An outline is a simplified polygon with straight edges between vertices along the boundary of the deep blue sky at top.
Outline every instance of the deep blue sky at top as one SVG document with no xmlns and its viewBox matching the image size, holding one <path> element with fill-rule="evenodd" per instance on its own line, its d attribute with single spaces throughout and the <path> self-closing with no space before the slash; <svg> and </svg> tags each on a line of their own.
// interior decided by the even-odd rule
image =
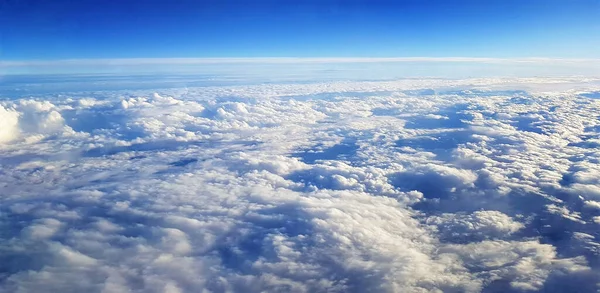
<svg viewBox="0 0 600 293">
<path fill-rule="evenodd" d="M 141 1 L 125 0 L 80 0 L 66 1 L 0 0 L 0 60 L 64 59 L 71 58 L 117 58 L 216 57 L 405 57 L 417 56 L 438 57 L 458 56 L 467 57 L 547 57 L 600 58 L 600 0 L 488 0 L 454 1 L 448 0 L 380 1 L 281 0 L 277 1 L 257 0 L 218 1 L 150 0 Z"/>
</svg>

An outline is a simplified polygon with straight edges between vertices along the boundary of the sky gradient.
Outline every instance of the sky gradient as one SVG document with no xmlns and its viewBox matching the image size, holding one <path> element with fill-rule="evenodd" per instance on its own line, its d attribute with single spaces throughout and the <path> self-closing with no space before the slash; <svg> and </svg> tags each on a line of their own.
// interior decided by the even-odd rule
<svg viewBox="0 0 600 293">
<path fill-rule="evenodd" d="M 599 0 L 348 1 L 310 0 L 167 1 L 101 0 L 0 0 L 0 293 L 101 293 L 291 292 L 295 293 L 394 292 L 419 293 L 455 292 L 474 293 L 600 293 L 600 73 Z"/>
<path fill-rule="evenodd" d="M 93 0 L 71 1 L 23 1 L 5 0 L 0 2 L 0 60 L 52 60 L 82 58 L 173 58 L 222 57 L 409 57 L 419 56 L 436 57 L 494 57 L 505 58 L 528 57 L 600 58 L 600 0 L 570 1 L 495 1 L 266 1 L 97 1 Z"/>
</svg>

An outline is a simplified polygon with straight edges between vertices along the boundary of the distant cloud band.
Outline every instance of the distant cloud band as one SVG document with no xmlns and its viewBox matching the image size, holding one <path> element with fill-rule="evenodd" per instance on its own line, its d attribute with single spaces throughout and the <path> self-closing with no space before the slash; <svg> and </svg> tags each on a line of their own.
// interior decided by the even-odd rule
<svg viewBox="0 0 600 293">
<path fill-rule="evenodd" d="M 465 57 L 402 57 L 380 58 L 361 57 L 319 58 L 277 57 L 262 57 L 258 58 L 136 58 L 114 59 L 75 59 L 53 60 L 29 60 L 7 61 L 0 61 L 0 67 L 41 66 L 74 65 L 72 66 L 93 65 L 113 65 L 117 66 L 126 65 L 163 65 L 222 64 L 253 63 L 279 64 L 284 63 L 365 63 L 392 62 L 456 62 L 479 63 L 591 63 L 600 63 L 600 59 L 578 59 L 556 58 L 540 58 L 536 57 L 526 58 L 487 58 Z"/>
</svg>

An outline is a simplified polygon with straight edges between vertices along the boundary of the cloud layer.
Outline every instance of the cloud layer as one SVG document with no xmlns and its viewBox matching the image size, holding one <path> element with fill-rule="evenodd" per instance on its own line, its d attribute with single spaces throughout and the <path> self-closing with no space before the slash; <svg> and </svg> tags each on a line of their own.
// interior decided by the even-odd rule
<svg viewBox="0 0 600 293">
<path fill-rule="evenodd" d="M 253 58 L 133 58 L 111 59 L 75 59 L 53 60 L 8 61 L 0 61 L 0 67 L 23 66 L 41 66 L 72 65 L 101 65 L 105 64 L 116 65 L 169 64 L 199 64 L 252 63 L 259 64 L 270 63 L 285 63 L 289 64 L 308 63 L 371 63 L 394 62 L 463 62 L 486 63 L 566 63 L 600 63 L 600 59 L 568 58 L 545 58 L 541 57 L 519 58 L 500 58 L 466 57 L 372 57 L 322 58 L 276 57 L 257 57 Z"/>
<path fill-rule="evenodd" d="M 0 292 L 473 292 L 594 292 L 600 289 L 600 141 L 600 101 L 588 95 L 600 89 L 594 79 L 528 79 L 410 80 L 384 82 L 345 82 L 208 87 L 151 91 L 125 91 L 2 101 L 0 109 L 0 187 Z"/>
</svg>

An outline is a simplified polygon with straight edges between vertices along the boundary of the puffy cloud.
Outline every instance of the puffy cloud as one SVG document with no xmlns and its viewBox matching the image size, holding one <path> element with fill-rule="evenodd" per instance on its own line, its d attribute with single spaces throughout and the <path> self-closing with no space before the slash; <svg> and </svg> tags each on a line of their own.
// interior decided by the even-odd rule
<svg viewBox="0 0 600 293">
<path fill-rule="evenodd" d="M 533 79 L 410 80 L 377 82 L 300 83 L 172 89 L 157 93 L 141 91 L 105 92 L 92 96 L 4 101 L 0 110 L 0 154 L 2 195 L 0 207 L 0 292 L 126 292 L 252 292 L 275 291 L 298 292 L 471 292 L 574 291 L 578 286 L 589 293 L 599 289 L 599 190 L 600 154 L 594 145 L 600 126 L 597 116 L 600 104 L 594 99 L 577 95 L 570 87 L 580 87 L 578 79 Z"/>
<path fill-rule="evenodd" d="M 436 225 L 442 239 L 455 242 L 471 242 L 479 240 L 499 238 L 508 238 L 513 234 L 523 228 L 524 224 L 516 221 L 507 215 L 497 211 L 476 211 L 471 214 L 451 213 L 446 213 L 439 216 L 431 216 L 426 219 L 426 223 L 430 225 Z"/>
<path fill-rule="evenodd" d="M 7 109 L 0 105 L 0 121 L 3 126 L 0 132 L 0 142 L 7 142 L 21 137 L 30 142 L 40 141 L 43 137 L 50 135 L 65 134 L 70 134 L 74 132 L 69 126 L 65 125 L 65 121 L 59 111 L 61 110 L 48 101 L 22 100 L 17 103 L 14 103 Z"/>
<path fill-rule="evenodd" d="M 589 271 L 583 258 L 565 259 L 557 259 L 555 250 L 551 245 L 541 244 L 536 241 L 513 242 L 499 241 L 484 241 L 465 245 L 451 245 L 444 248 L 443 252 L 459 253 L 468 268 L 475 272 L 487 283 L 491 284 L 490 289 L 500 285 L 502 281 L 509 282 L 511 288 L 520 291 L 536 291 L 542 288 L 546 280 L 550 274 L 560 274 L 577 273 Z"/>
<path fill-rule="evenodd" d="M 18 125 L 19 113 L 13 110 L 9 109 L 5 109 L 4 107 L 0 106 L 0 123 L 2 126 L 0 129 L 0 143 L 8 142 L 16 138 L 18 134 Z"/>
</svg>

